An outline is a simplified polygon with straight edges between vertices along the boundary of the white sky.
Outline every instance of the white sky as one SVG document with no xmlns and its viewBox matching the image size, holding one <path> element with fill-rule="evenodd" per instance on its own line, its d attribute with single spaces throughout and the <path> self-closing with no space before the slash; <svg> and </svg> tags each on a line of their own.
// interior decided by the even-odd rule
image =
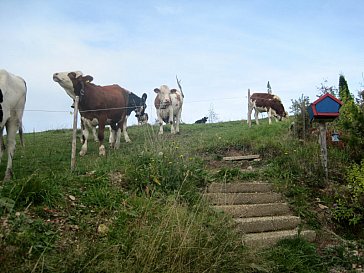
<svg viewBox="0 0 364 273">
<path fill-rule="evenodd" d="M 364 0 L 230 0 L 222 1 L 208 0 L 182 1 L 142 0 L 122 1 L 16 0 L 0 0 L 0 67 L 25 78 L 28 86 L 27 102 L 23 122 L 26 132 L 72 127 L 71 100 L 61 87 L 51 79 L 54 72 L 79 70 L 94 77 L 94 83 L 104 85 L 116 83 L 140 96 L 144 92 L 148 93 L 147 111 L 153 123 L 156 115 L 153 103 L 155 95 L 153 89 L 163 84 L 176 87 L 175 75 L 181 79 L 185 98 L 181 120 L 189 124 L 207 115 L 211 106 L 221 121 L 246 119 L 247 109 L 247 90 L 266 92 L 266 85 L 269 80 L 274 93 L 280 96 L 287 111 L 290 107 L 292 99 L 296 100 L 304 94 L 314 101 L 318 93 L 317 88 L 326 79 L 328 84 L 337 86 L 340 73 L 346 77 L 351 92 L 355 95 L 362 88 L 364 67 Z M 131 116 L 128 123 L 136 124 L 135 116 Z"/>
</svg>

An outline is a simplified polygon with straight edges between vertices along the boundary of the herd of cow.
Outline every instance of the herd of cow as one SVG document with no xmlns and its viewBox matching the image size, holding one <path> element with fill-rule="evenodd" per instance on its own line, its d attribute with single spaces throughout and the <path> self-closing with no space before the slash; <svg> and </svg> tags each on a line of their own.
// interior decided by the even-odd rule
<svg viewBox="0 0 364 273">
<path fill-rule="evenodd" d="M 127 130 L 127 120 L 133 111 L 138 120 L 138 124 L 148 123 L 148 116 L 146 112 L 146 104 L 147 94 L 145 93 L 140 97 L 116 84 L 104 86 L 100 86 L 93 83 L 93 76 L 85 75 L 80 71 L 53 73 L 53 80 L 59 84 L 74 101 L 78 97 L 78 107 L 81 118 L 82 140 L 81 156 L 86 154 L 89 135 L 92 131 L 95 140 L 99 142 L 99 155 L 105 155 L 104 136 L 105 125 L 110 125 L 110 146 L 116 149 L 120 146 L 121 132 L 126 142 L 130 142 Z M 14 154 L 16 141 L 15 140 L 17 131 L 19 131 L 20 139 L 22 144 L 22 118 L 25 105 L 27 88 L 25 80 L 0 68 L 0 161 L 5 148 L 3 137 L 3 130 L 6 126 L 7 136 L 7 146 L 8 160 L 4 180 L 12 179 L 12 159 Z M 154 101 L 159 125 L 159 134 L 163 134 L 163 124 L 168 122 L 171 126 L 171 134 L 179 133 L 179 127 L 181 116 L 184 96 L 180 82 L 176 76 L 179 89 L 170 89 L 166 84 L 154 89 L 156 96 Z M 249 99 L 249 109 L 254 109 L 257 125 L 259 112 L 268 112 L 269 121 L 271 116 L 281 119 L 287 115 L 281 101 L 277 96 L 265 93 L 255 93 Z M 204 117 L 194 123 L 206 123 L 208 118 Z"/>
</svg>

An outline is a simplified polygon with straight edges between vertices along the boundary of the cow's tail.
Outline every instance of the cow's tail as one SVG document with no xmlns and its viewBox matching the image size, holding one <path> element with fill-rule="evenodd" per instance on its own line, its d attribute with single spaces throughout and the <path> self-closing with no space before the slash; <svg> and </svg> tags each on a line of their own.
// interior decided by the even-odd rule
<svg viewBox="0 0 364 273">
<path fill-rule="evenodd" d="M 178 85 L 181 92 L 182 97 L 184 98 L 184 94 L 182 90 L 182 88 L 180 82 L 181 82 L 178 78 L 176 74 L 176 80 Z"/>
</svg>

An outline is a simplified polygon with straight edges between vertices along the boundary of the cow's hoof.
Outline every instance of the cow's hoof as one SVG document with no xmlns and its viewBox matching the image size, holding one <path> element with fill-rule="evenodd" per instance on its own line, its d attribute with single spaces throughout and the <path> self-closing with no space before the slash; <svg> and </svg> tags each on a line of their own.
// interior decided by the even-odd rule
<svg viewBox="0 0 364 273">
<path fill-rule="evenodd" d="M 12 179 L 13 175 L 12 171 L 13 170 L 10 169 L 6 170 L 6 171 L 4 179 L 4 182 L 10 181 Z"/>
<path fill-rule="evenodd" d="M 101 146 L 99 149 L 99 156 L 106 156 L 106 151 L 104 146 Z"/>
</svg>

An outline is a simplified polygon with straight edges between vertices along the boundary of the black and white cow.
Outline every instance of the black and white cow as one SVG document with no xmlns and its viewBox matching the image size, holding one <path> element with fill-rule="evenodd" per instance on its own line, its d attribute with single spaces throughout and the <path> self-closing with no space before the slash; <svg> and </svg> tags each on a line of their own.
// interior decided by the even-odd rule
<svg viewBox="0 0 364 273">
<path fill-rule="evenodd" d="M 13 176 L 12 167 L 12 160 L 14 155 L 16 143 L 16 134 L 19 129 L 20 140 L 23 146 L 22 133 L 22 120 L 26 99 L 27 90 L 25 81 L 20 77 L 12 74 L 0 68 L 0 139 L 1 143 L 0 148 L 0 161 L 4 152 L 3 133 L 4 127 L 6 127 L 7 137 L 7 150 L 8 158 L 4 181 L 10 180 Z"/>
<path fill-rule="evenodd" d="M 142 115 L 137 116 L 138 121 L 138 125 L 143 125 L 148 123 L 149 117 L 147 113 L 146 112 Z"/>
<path fill-rule="evenodd" d="M 248 121 L 252 111 L 253 110 L 255 111 L 254 116 L 255 116 L 256 124 L 259 125 L 258 114 L 263 112 L 267 112 L 268 116 L 269 124 L 271 124 L 271 119 L 272 115 L 276 120 L 276 121 L 281 120 L 287 116 L 288 115 L 284 108 L 284 107 L 279 97 L 275 95 L 267 93 L 255 93 L 250 96 L 250 98 L 248 110 Z"/>
<path fill-rule="evenodd" d="M 207 122 L 208 118 L 209 117 L 205 117 L 196 121 L 195 122 L 196 124 L 205 123 Z"/>
</svg>

